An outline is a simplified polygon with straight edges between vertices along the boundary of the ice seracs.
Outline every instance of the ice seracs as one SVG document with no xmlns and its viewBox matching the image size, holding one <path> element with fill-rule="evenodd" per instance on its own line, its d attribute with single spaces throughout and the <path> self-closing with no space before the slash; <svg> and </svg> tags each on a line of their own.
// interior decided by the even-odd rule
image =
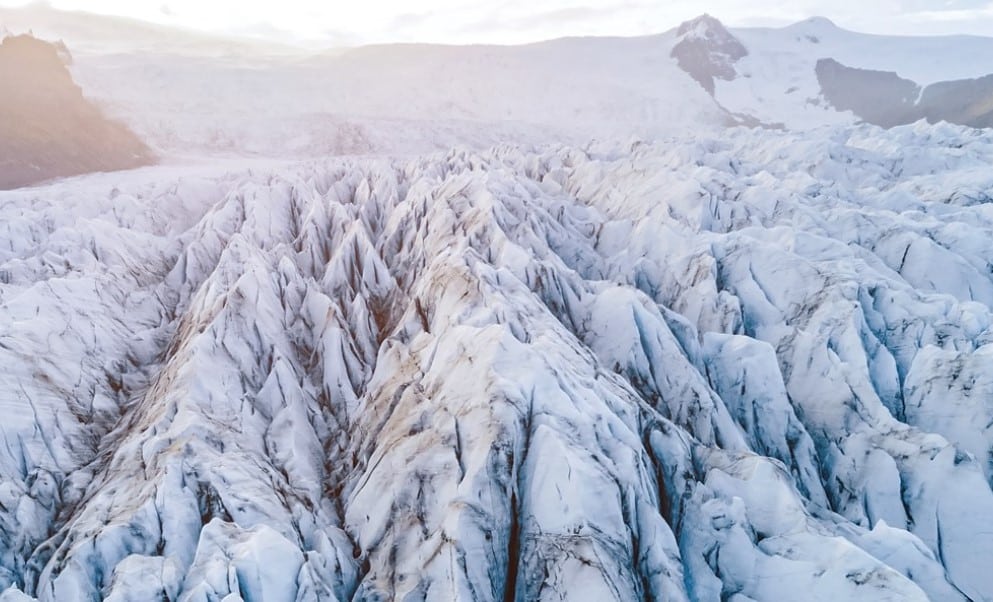
<svg viewBox="0 0 993 602">
<path fill-rule="evenodd" d="M 984 559 L 993 555 L 993 537 L 981 527 L 993 520 L 987 403 L 993 297 L 989 169 L 993 139 L 973 129 L 919 125 L 886 131 L 866 126 L 821 130 L 817 135 L 736 129 L 724 136 L 624 144 L 467 149 L 402 159 L 348 158 L 230 170 L 155 168 L 121 177 L 95 176 L 0 196 L 0 349 L 3 428 L 0 455 L 0 578 L 3 601 L 87 599 L 131 600 L 568 599 L 780 600 L 802 590 L 810 600 L 986 600 L 993 587 Z"/>
</svg>

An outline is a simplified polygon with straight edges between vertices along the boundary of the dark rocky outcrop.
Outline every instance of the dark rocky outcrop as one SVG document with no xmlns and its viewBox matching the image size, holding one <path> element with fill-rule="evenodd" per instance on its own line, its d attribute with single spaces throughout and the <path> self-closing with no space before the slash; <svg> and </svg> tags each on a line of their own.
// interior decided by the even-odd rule
<svg viewBox="0 0 993 602">
<path fill-rule="evenodd" d="M 945 121 L 975 127 L 993 127 L 993 73 L 982 78 L 941 82 L 928 86 L 922 94 L 919 106 L 922 116 L 930 122 Z"/>
<path fill-rule="evenodd" d="M 0 82 L 4 83 L 0 99 L 0 189 L 16 188 L 50 179 L 98 171 L 110 171 L 147 165 L 153 161 L 153 155 L 142 141 L 126 127 L 107 119 L 96 106 L 87 100 L 73 80 L 66 65 L 70 58 L 64 45 L 46 42 L 28 35 L 6 37 L 0 44 Z"/>
<path fill-rule="evenodd" d="M 849 110 L 866 122 L 885 127 L 909 124 L 924 118 L 931 123 L 942 121 L 974 127 L 993 127 L 993 75 L 975 79 L 940 82 L 922 88 L 915 82 L 900 77 L 894 72 L 877 71 L 848 67 L 833 59 L 828 58 L 817 61 L 816 72 L 823 97 L 838 110 Z"/>
<path fill-rule="evenodd" d="M 679 26 L 677 33 L 680 39 L 671 52 L 671 56 L 677 60 L 677 64 L 713 96 L 715 91 L 715 78 L 732 81 L 737 75 L 733 64 L 749 53 L 744 45 L 727 30 L 719 20 L 705 14 Z"/>
<path fill-rule="evenodd" d="M 921 90 L 915 82 L 899 77 L 896 73 L 861 69 L 848 67 L 833 59 L 828 58 L 818 60 L 815 70 L 823 96 L 839 111 L 851 111 L 867 122 L 886 127 L 913 122 L 918 112 L 916 102 Z"/>
</svg>

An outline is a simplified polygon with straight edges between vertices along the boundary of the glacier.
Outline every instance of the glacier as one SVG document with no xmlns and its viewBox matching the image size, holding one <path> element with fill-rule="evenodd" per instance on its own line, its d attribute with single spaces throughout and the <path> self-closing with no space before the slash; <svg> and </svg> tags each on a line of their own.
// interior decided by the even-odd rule
<svg viewBox="0 0 993 602">
<path fill-rule="evenodd" d="M 0 195 L 0 600 L 218 601 L 407 600 L 993 600 L 993 319 L 993 132 L 921 123 L 884 130 L 867 125 L 826 127 L 804 133 L 738 128 L 716 135 L 573 145 L 503 145 L 403 157 L 343 157 L 297 162 L 150 167 L 123 174 L 96 174 Z"/>
</svg>

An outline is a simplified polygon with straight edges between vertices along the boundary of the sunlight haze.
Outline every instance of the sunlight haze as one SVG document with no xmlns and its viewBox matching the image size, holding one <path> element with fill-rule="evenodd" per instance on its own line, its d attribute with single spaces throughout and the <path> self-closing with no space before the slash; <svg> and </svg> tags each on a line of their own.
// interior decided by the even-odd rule
<svg viewBox="0 0 993 602">
<path fill-rule="evenodd" d="M 282 41 L 343 45 L 383 42 L 495 43 L 520 43 L 567 36 L 601 35 L 643 35 L 663 31 L 706 11 L 732 26 L 779 26 L 817 15 L 829 17 L 845 28 L 884 34 L 937 34 L 960 33 L 987 35 L 993 32 L 993 2 L 982 0 L 892 0 L 877 2 L 806 0 L 788 3 L 765 0 L 746 2 L 727 0 L 658 2 L 635 0 L 548 0 L 538 3 L 515 0 L 497 3 L 474 0 L 419 0 L 411 3 L 399 0 L 369 0 L 362 2 L 319 2 L 312 0 L 284 0 L 280 2 L 245 2 L 234 0 L 51 0 L 50 5 L 56 9 L 114 15 L 204 31 Z M 0 0 L 0 6 L 13 7 L 29 4 L 16 0 Z"/>
</svg>

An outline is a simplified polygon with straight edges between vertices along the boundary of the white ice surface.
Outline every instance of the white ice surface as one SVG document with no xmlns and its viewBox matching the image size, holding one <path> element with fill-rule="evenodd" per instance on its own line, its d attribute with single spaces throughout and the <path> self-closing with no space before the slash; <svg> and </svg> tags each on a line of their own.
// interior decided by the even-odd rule
<svg viewBox="0 0 993 602">
<path fill-rule="evenodd" d="M 892 129 L 830 128 L 804 134 L 735 129 L 721 135 L 624 144 L 459 149 L 427 156 L 163 167 L 80 178 L 0 195 L 0 582 L 4 599 L 75 600 L 451 600 L 782 600 L 797 595 L 820 600 L 989 600 L 993 591 L 993 492 L 990 488 L 991 271 L 993 252 L 993 137 L 963 128 L 921 125 Z"/>
</svg>

